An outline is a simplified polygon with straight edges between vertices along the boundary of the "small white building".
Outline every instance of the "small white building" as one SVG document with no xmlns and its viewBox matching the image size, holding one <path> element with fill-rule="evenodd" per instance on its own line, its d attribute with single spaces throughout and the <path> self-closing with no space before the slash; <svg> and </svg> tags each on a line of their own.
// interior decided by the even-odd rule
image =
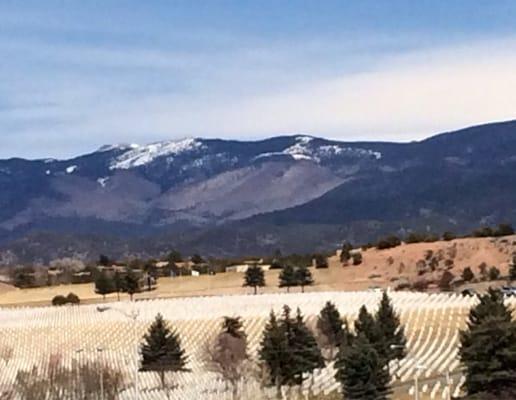
<svg viewBox="0 0 516 400">
<path fill-rule="evenodd" d="M 226 268 L 226 272 L 232 272 L 245 273 L 252 266 L 259 266 L 263 271 L 267 271 L 271 269 L 271 265 L 263 264 L 259 264 L 255 263 L 249 264 L 245 263 L 247 264 L 234 265 L 227 267 Z"/>
</svg>

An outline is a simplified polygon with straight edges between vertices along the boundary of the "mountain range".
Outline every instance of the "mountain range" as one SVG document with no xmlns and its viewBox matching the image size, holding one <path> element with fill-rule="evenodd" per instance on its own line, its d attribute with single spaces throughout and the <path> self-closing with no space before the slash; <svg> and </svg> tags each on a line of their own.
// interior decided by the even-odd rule
<svg viewBox="0 0 516 400">
<path fill-rule="evenodd" d="M 516 198 L 516 120 L 477 126 L 434 136 L 422 141 L 406 143 L 369 142 L 342 142 L 305 135 L 281 136 L 259 141 L 240 141 L 194 138 L 141 145 L 107 145 L 92 153 L 65 160 L 48 159 L 30 160 L 15 158 L 0 161 L 0 263 L 14 263 L 22 261 L 42 261 L 65 256 L 94 258 L 101 252 L 118 257 L 130 255 L 158 255 L 174 247 L 186 253 L 196 252 L 216 256 L 266 254 L 279 249 L 283 252 L 309 252 L 333 249 L 345 239 L 359 244 L 389 233 L 404 234 L 409 231 L 465 232 L 479 226 L 514 221 Z"/>
</svg>

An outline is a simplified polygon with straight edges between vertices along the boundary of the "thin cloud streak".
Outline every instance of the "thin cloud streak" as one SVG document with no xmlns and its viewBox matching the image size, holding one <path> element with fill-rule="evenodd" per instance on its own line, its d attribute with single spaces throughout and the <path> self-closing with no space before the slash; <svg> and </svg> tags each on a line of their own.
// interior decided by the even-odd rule
<svg viewBox="0 0 516 400">
<path fill-rule="evenodd" d="M 516 75 L 515 39 L 509 38 L 467 45 L 385 54 L 359 68 L 344 63 L 320 72 L 316 63 L 304 67 L 302 54 L 296 51 L 287 53 L 288 47 L 271 48 L 222 53 L 211 59 L 213 64 L 204 69 L 198 59 L 187 54 L 183 65 L 169 64 L 170 54 L 164 51 L 130 49 L 127 53 L 104 53 L 104 49 L 61 48 L 61 57 L 73 56 L 76 62 L 106 71 L 106 77 L 68 71 L 53 82 L 34 87 L 30 81 L 10 85 L 3 91 L 22 104 L 30 92 L 35 94 L 34 99 L 50 106 L 24 110 L 5 110 L 0 113 L 0 128 L 2 132 L 14 132 L 25 137 L 46 137 L 48 145 L 31 151 L 14 143 L 12 134 L 7 133 L 7 142 L 0 157 L 13 156 L 13 152 L 32 157 L 65 157 L 93 149 L 107 142 L 145 142 L 189 136 L 244 138 L 255 138 L 287 133 L 306 133 L 344 140 L 415 140 L 436 133 L 477 123 L 514 118 L 513 106 L 516 101 Z M 164 90 L 148 91 L 150 82 L 127 82 L 127 77 L 146 78 L 153 65 L 163 67 L 163 75 L 156 76 L 156 83 L 163 82 Z M 172 76 L 175 69 L 187 81 L 186 86 L 175 89 L 176 83 Z M 120 79 L 116 78 L 120 65 L 136 70 Z M 314 45 L 315 50 L 329 58 L 328 50 Z M 97 63 L 98 55 L 106 56 L 105 60 Z M 171 89 L 166 86 L 169 80 L 173 81 Z"/>
</svg>

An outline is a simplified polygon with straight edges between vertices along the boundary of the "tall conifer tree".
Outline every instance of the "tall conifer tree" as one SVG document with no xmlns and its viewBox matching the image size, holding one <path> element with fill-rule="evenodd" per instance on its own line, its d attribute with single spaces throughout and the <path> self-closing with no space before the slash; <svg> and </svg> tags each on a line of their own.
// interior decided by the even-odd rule
<svg viewBox="0 0 516 400">
<path fill-rule="evenodd" d="M 292 265 L 286 264 L 288 265 L 285 265 L 280 273 L 279 278 L 279 287 L 281 288 L 285 287 L 287 288 L 287 292 L 289 292 L 291 287 L 293 287 L 297 285 L 297 278 L 296 273 Z"/>
<path fill-rule="evenodd" d="M 304 290 L 305 286 L 310 286 L 314 284 L 314 280 L 313 279 L 312 274 L 308 267 L 304 265 L 302 265 L 295 271 L 296 279 L 295 278 L 296 282 L 297 285 L 301 286 L 302 293 Z"/>
<path fill-rule="evenodd" d="M 141 346 L 141 371 L 152 371 L 158 373 L 163 389 L 166 385 L 165 378 L 165 372 L 170 372 L 189 371 L 186 367 L 187 357 L 179 339 L 179 335 L 168 327 L 161 314 L 158 314 L 155 320 L 150 327 Z"/>
<path fill-rule="evenodd" d="M 343 346 L 339 352 L 335 366 L 337 370 L 335 378 L 341 383 L 343 393 L 345 399 L 354 400 L 383 400 L 388 399 L 391 392 L 389 385 L 390 378 L 388 370 L 376 351 L 374 346 L 369 341 L 364 333 L 360 333 L 353 341 L 352 346 Z"/>
<path fill-rule="evenodd" d="M 406 340 L 403 327 L 401 326 L 399 317 L 396 313 L 389 297 L 386 292 L 384 292 L 378 309 L 375 316 L 377 327 L 379 331 L 379 341 L 378 346 L 376 346 L 380 356 L 389 362 L 395 359 L 401 359 L 405 357 L 406 353 Z"/>
<path fill-rule="evenodd" d="M 315 338 L 304 322 L 300 309 L 298 308 L 293 326 L 292 327 L 293 333 L 291 341 L 289 345 L 290 350 L 294 357 L 293 369 L 295 367 L 295 383 L 298 385 L 302 384 L 303 380 L 303 374 L 312 373 L 316 369 L 323 368 L 325 364 L 322 355 Z"/>
<path fill-rule="evenodd" d="M 259 358 L 264 364 L 268 372 L 270 383 L 276 386 L 278 398 L 281 398 L 281 386 L 283 385 L 284 381 L 283 371 L 289 367 L 288 343 L 284 332 L 274 312 L 271 310 L 269 320 L 264 330 L 258 354 Z"/>
<path fill-rule="evenodd" d="M 351 341 L 352 336 L 347 325 L 347 321 L 343 320 L 337 308 L 333 303 L 328 301 L 318 316 L 317 324 L 317 328 L 323 348 L 329 352 L 329 358 L 333 360 L 336 349 L 343 345 L 349 345 Z"/>
<path fill-rule="evenodd" d="M 257 287 L 265 287 L 265 278 L 264 273 L 261 267 L 257 265 L 253 265 L 255 266 L 250 266 L 247 270 L 245 274 L 244 281 L 244 287 L 253 287 L 255 296 L 257 293 Z"/>
<path fill-rule="evenodd" d="M 466 378 L 465 387 L 469 395 L 476 396 L 471 398 L 516 398 L 516 324 L 511 317 L 511 310 L 505 305 L 502 293 L 496 290 L 490 289 L 487 293 L 479 298 L 480 302 L 470 310 L 466 331 L 461 331 L 460 337 L 461 345 L 459 353 L 466 372 Z"/>
</svg>

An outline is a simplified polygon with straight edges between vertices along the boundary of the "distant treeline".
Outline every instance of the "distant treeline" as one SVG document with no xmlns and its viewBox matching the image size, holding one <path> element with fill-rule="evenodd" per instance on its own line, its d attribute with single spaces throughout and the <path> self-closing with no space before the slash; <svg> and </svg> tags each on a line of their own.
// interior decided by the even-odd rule
<svg viewBox="0 0 516 400">
<path fill-rule="evenodd" d="M 412 232 L 403 237 L 392 234 L 379 239 L 376 243 L 368 243 L 358 247 L 360 247 L 364 250 L 375 247 L 379 250 L 393 248 L 399 246 L 403 242 L 408 244 L 417 243 L 432 243 L 440 240 L 449 241 L 459 238 L 464 238 L 495 237 L 499 237 L 511 235 L 515 233 L 514 229 L 511 224 L 503 223 L 495 227 L 484 226 L 476 229 L 469 234 L 463 235 L 457 235 L 453 232 L 447 231 L 439 235 L 431 232 Z M 351 248 L 354 248 L 348 242 L 344 242 L 342 249 L 345 258 Z"/>
</svg>

